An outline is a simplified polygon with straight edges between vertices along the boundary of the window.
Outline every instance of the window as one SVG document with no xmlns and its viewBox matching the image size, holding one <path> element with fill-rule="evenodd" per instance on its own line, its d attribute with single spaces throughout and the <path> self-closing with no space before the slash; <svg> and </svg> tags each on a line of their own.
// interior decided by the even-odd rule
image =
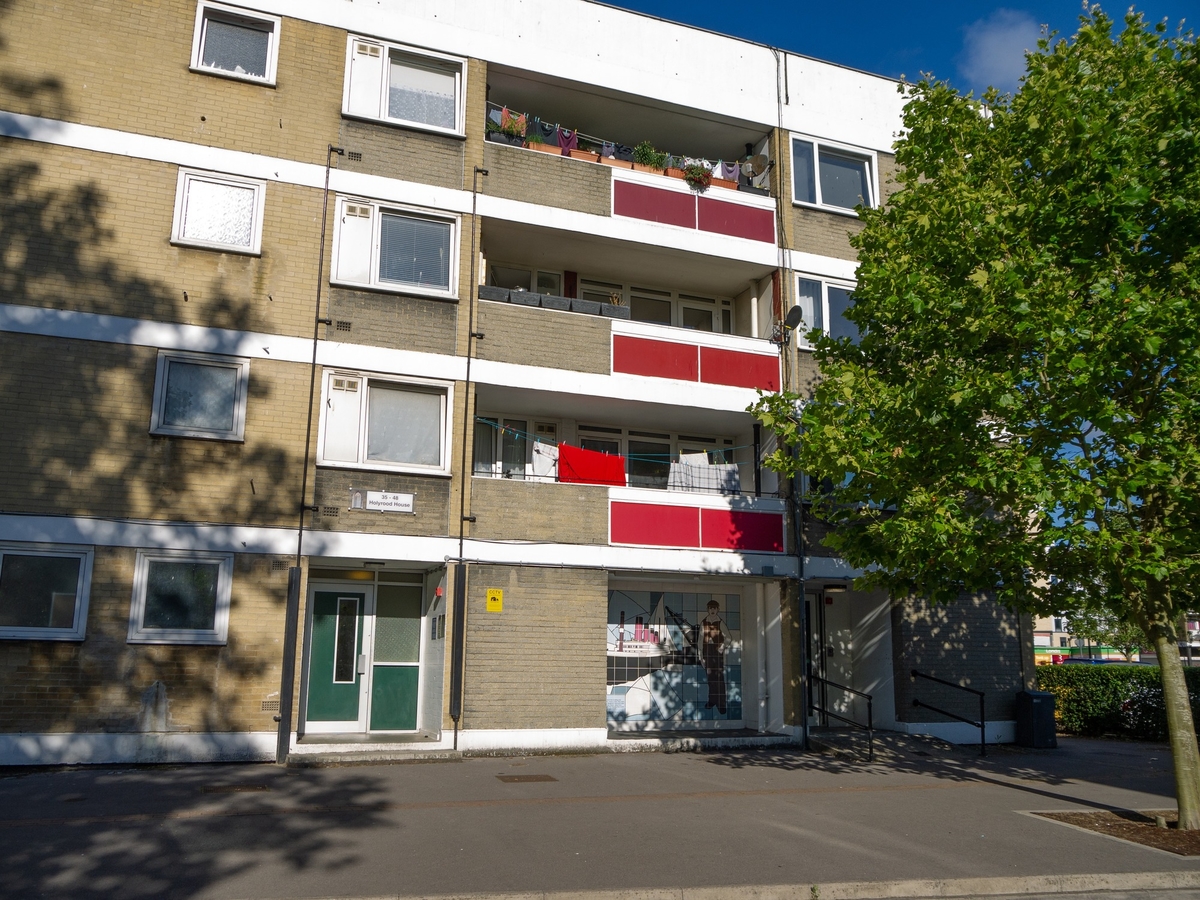
<svg viewBox="0 0 1200 900">
<path fill-rule="evenodd" d="M 185 551 L 142 551 L 137 554 L 128 638 L 129 643 L 150 643 L 225 644 L 227 635 L 233 564 L 233 554 Z"/>
<path fill-rule="evenodd" d="M 524 418 L 489 416 L 477 416 L 475 420 L 473 470 L 475 475 L 521 480 L 555 481 L 552 462 L 536 451 L 536 444 L 554 448 L 558 442 L 558 423 L 537 422 Z"/>
<path fill-rule="evenodd" d="M 853 303 L 853 287 L 845 284 L 838 284 L 801 275 L 798 280 L 797 301 L 803 312 L 803 323 L 796 331 L 802 346 L 809 346 L 804 339 L 805 334 L 812 329 L 824 330 L 833 338 L 848 338 L 856 344 L 860 338 L 857 326 L 845 316 Z"/>
<path fill-rule="evenodd" d="M 457 220 L 430 216 L 381 206 L 369 201 L 340 198 L 338 202 L 338 219 L 335 225 L 335 244 L 337 249 L 332 280 L 341 284 L 452 297 L 457 289 L 455 268 Z"/>
<path fill-rule="evenodd" d="M 0 544 L 0 638 L 50 640 L 80 640 L 84 639 L 92 563 L 92 549 L 83 547 L 30 544 Z"/>
<path fill-rule="evenodd" d="M 438 474 L 449 474 L 447 420 L 450 386 L 442 384 L 402 382 L 350 373 L 329 372 L 325 380 L 323 420 L 318 458 L 321 464 L 391 469 Z"/>
<path fill-rule="evenodd" d="M 491 285 L 504 288 L 536 292 L 553 296 L 562 296 L 562 288 L 563 274 L 559 272 L 532 269 L 520 266 L 494 264 L 489 267 L 489 281 Z"/>
<path fill-rule="evenodd" d="M 263 211 L 265 200 L 265 182 L 231 176 L 180 169 L 178 181 L 171 243 L 258 255 L 261 251 L 261 238 Z"/>
<path fill-rule="evenodd" d="M 273 85 L 275 83 L 278 52 L 278 39 L 281 21 L 278 17 L 255 13 L 222 4 L 200 2 L 198 6 L 194 33 L 191 64 L 191 70 Z"/>
<path fill-rule="evenodd" d="M 150 429 L 152 434 L 243 441 L 250 364 L 248 359 L 169 351 L 160 351 L 158 358 L 153 409 Z"/>
<path fill-rule="evenodd" d="M 810 139 L 792 137 L 793 186 L 793 198 L 795 202 L 815 205 L 852 212 L 860 203 L 867 207 L 875 207 L 875 154 L 842 147 Z"/>
<path fill-rule="evenodd" d="M 351 36 L 348 42 L 347 74 L 344 91 L 343 112 L 347 115 L 382 120 L 411 127 L 463 136 L 464 59 L 412 49 Z"/>
</svg>

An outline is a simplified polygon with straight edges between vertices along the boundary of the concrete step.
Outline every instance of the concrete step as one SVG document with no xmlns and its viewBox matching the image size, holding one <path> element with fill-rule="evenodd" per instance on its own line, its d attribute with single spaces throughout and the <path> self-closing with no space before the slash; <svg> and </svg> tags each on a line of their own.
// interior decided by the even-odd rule
<svg viewBox="0 0 1200 900">
<path fill-rule="evenodd" d="M 387 747 L 352 749 L 348 747 L 332 748 L 324 744 L 319 748 L 308 749 L 298 748 L 288 755 L 287 766 L 297 768 L 435 762 L 461 761 L 463 757 L 462 751 L 421 749 L 408 746 L 399 748 Z"/>
</svg>

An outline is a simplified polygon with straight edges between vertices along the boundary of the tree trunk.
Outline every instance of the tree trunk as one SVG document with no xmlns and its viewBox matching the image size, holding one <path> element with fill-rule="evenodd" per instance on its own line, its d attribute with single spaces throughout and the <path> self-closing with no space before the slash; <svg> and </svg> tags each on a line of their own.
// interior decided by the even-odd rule
<svg viewBox="0 0 1200 900">
<path fill-rule="evenodd" d="M 1175 777 L 1180 830 L 1200 829 L 1200 756 L 1187 687 L 1176 641 L 1166 629 L 1155 629 L 1154 643 L 1160 667 Z"/>
</svg>

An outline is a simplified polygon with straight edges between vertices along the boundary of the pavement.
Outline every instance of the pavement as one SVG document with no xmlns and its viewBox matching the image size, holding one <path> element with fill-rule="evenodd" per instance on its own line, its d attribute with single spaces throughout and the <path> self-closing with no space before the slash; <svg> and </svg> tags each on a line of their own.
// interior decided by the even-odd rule
<svg viewBox="0 0 1200 900">
<path fill-rule="evenodd" d="M 1063 738 L 1057 750 L 979 749 L 886 734 L 868 763 L 859 744 L 827 740 L 828 752 L 806 753 L 791 747 L 696 752 L 464 758 L 458 761 L 317 768 L 236 765 L 0 770 L 0 897 L 248 899 L 252 898 L 515 897 L 543 900 L 864 900 L 887 897 L 1095 897 L 1110 900 L 1200 900 L 1200 858 L 1185 858 L 1031 816 L 1033 810 L 1174 808 L 1170 754 L 1164 745 Z"/>
</svg>

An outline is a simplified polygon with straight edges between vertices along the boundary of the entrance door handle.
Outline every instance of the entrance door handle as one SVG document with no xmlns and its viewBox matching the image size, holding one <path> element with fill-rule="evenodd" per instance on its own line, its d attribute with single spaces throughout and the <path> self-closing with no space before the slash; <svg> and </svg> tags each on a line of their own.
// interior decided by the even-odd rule
<svg viewBox="0 0 1200 900">
<path fill-rule="evenodd" d="M 357 670 L 358 674 L 363 675 L 367 673 L 367 659 L 366 654 L 358 654 Z"/>
</svg>

